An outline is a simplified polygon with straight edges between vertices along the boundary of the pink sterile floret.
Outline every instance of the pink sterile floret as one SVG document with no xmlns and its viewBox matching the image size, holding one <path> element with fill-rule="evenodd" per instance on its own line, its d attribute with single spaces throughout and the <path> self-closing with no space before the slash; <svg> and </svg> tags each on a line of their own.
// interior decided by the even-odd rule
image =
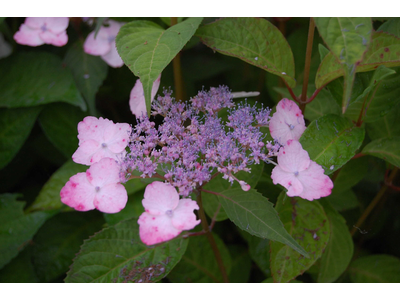
<svg viewBox="0 0 400 300">
<path fill-rule="evenodd" d="M 141 79 L 138 79 L 135 84 L 132 90 L 131 90 L 129 103 L 131 111 L 136 117 L 141 117 L 142 113 L 146 113 L 146 107 L 144 93 L 143 86 L 140 80 Z M 161 76 L 161 74 L 160 74 L 153 84 L 151 94 L 151 102 L 152 102 L 159 88 Z"/>
<path fill-rule="evenodd" d="M 299 140 L 299 139 L 306 128 L 304 118 L 302 113 L 300 109 L 295 102 L 285 98 L 283 99 L 277 104 L 276 111 L 270 120 L 269 125 L 270 132 L 272 137 L 278 141 L 283 146 L 289 139 Z"/>
<path fill-rule="evenodd" d="M 288 140 L 286 145 L 279 150 L 278 157 L 278 165 L 273 170 L 271 176 L 274 184 L 280 184 L 288 190 L 287 195 L 291 197 L 297 196 L 311 201 L 312 200 L 330 195 L 331 191 L 333 187 L 333 183 L 329 177 L 325 175 L 322 167 L 310 159 L 308 153 L 304 150 L 299 142 L 295 140 Z"/>
<path fill-rule="evenodd" d="M 84 45 L 84 51 L 89 54 L 96 56 L 100 56 L 109 66 L 116 68 L 121 67 L 124 63 L 118 53 L 116 47 L 115 39 L 119 31 L 123 24 L 112 20 L 108 20 L 109 27 L 102 26 L 97 33 L 95 38 L 95 31 L 91 32 L 86 39 Z"/>
<path fill-rule="evenodd" d="M 196 216 L 193 211 L 199 209 L 197 203 L 190 199 L 183 199 L 179 200 L 179 196 L 175 188 L 165 183 L 155 181 L 147 186 L 144 194 L 144 198 L 142 201 L 145 211 L 139 218 L 138 222 L 139 226 L 139 234 L 143 243 L 147 245 L 151 245 L 170 240 L 177 236 L 184 230 L 190 230 L 200 223 L 200 220 L 196 220 Z"/>
<path fill-rule="evenodd" d="M 64 46 L 68 41 L 68 37 L 66 31 L 69 21 L 69 17 L 27 17 L 24 22 L 14 36 L 15 41 L 20 44 L 32 46 L 37 46 L 45 44 L 51 44 L 55 46 Z"/>
<path fill-rule="evenodd" d="M 107 213 L 116 213 L 122 210 L 126 205 L 128 196 L 124 186 L 120 182 L 119 174 L 121 169 L 114 159 L 108 158 L 104 158 L 93 165 L 85 172 L 79 173 L 71 177 L 70 179 L 61 190 L 60 194 L 61 200 L 63 203 L 79 211 L 88 211 L 96 208 L 100 211 Z"/>
<path fill-rule="evenodd" d="M 130 125 L 126 123 L 114 123 L 108 119 L 104 119 L 101 117 L 98 119 L 89 115 L 82 120 L 78 125 L 78 132 L 79 146 L 72 157 L 73 161 L 80 164 L 90 165 L 99 161 L 105 157 L 109 157 L 115 159 L 119 158 L 125 154 L 125 149 L 128 144 L 130 135 L 132 129 Z"/>
</svg>

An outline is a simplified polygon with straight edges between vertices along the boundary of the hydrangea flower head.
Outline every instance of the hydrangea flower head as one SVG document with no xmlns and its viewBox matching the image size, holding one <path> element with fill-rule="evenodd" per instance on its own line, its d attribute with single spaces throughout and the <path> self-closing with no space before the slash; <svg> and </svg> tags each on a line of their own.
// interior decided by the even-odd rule
<svg viewBox="0 0 400 300">
<path fill-rule="evenodd" d="M 147 186 L 144 194 L 144 198 L 142 201 L 145 211 L 139 218 L 138 222 L 139 226 L 139 234 L 142 241 L 147 245 L 151 245 L 170 240 L 178 235 L 184 230 L 190 230 L 200 223 L 200 220 L 197 220 L 193 210 L 198 210 L 199 208 L 196 202 L 190 199 L 183 199 L 179 200 L 179 196 L 175 188 L 168 184 L 156 181 Z"/>
<path fill-rule="evenodd" d="M 308 154 L 297 140 L 288 140 L 286 145 L 279 150 L 278 155 L 278 165 L 272 171 L 271 177 L 274 184 L 280 184 L 288 190 L 287 195 L 291 197 L 298 196 L 309 201 L 330 195 L 333 185 L 331 179 L 326 175 L 325 175 L 322 167 L 310 159 Z"/>
<path fill-rule="evenodd" d="M 27 17 L 24 22 L 14 36 L 14 40 L 18 43 L 23 45 L 34 46 L 39 46 L 45 44 L 51 44 L 58 47 L 63 46 L 68 42 L 68 37 L 66 31 L 69 22 L 69 18 L 65 17 Z"/>
<path fill-rule="evenodd" d="M 299 140 L 299 139 L 306 128 L 304 118 L 302 113 L 300 109 L 295 102 L 285 98 L 283 99 L 277 104 L 276 111 L 270 120 L 269 125 L 270 132 L 272 137 L 278 141 L 283 146 L 289 139 Z"/>
<path fill-rule="evenodd" d="M 146 107 L 144 93 L 143 86 L 139 78 L 137 80 L 132 90 L 131 89 L 129 104 L 132 114 L 133 114 L 137 117 L 141 116 L 144 113 L 146 113 Z M 153 84 L 151 94 L 151 102 L 152 102 L 159 88 L 160 84 L 161 74 L 160 74 Z"/>
<path fill-rule="evenodd" d="M 79 173 L 71 177 L 70 179 L 61 190 L 60 194 L 61 200 L 63 203 L 79 211 L 85 211 L 92 210 L 96 208 L 100 211 L 107 213 L 116 213 L 123 209 L 127 202 L 127 193 L 124 187 L 120 182 L 120 170 L 119 166 L 114 159 L 108 158 L 104 158 L 93 165 L 85 172 Z"/>
<path fill-rule="evenodd" d="M 96 56 L 100 56 L 109 66 L 116 68 L 121 67 L 124 63 L 118 53 L 116 47 L 115 39 L 119 31 L 123 24 L 112 20 L 108 20 L 109 27 L 101 26 L 95 38 L 95 31 L 91 32 L 86 39 L 84 45 L 84 51 L 88 54 Z"/>
<path fill-rule="evenodd" d="M 78 132 L 79 146 L 72 157 L 73 161 L 80 164 L 90 165 L 99 161 L 103 158 L 106 157 L 117 159 L 125 153 L 125 148 L 128 144 L 130 134 L 132 129 L 130 125 L 126 123 L 114 123 L 107 119 L 103 119 L 101 116 L 99 119 L 89 116 L 83 119 L 78 125 Z"/>
</svg>

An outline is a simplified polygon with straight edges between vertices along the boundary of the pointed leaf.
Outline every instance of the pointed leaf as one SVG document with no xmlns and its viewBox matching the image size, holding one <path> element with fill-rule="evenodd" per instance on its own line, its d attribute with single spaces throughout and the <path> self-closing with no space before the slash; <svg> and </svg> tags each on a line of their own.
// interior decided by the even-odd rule
<svg viewBox="0 0 400 300">
<path fill-rule="evenodd" d="M 27 107 L 40 105 L 55 102 L 66 102 L 79 107 L 83 110 L 86 110 L 86 105 L 76 86 L 71 73 L 62 63 L 61 59 L 56 55 L 51 53 L 34 51 L 36 52 L 21 52 L 5 60 L 0 61 L 0 78 L 3 78 L 0 82 L 0 107 Z"/>
<path fill-rule="evenodd" d="M 84 283 L 95 282 L 99 283 L 124 282 L 156 282 L 162 279 L 172 270 L 182 257 L 186 250 L 188 240 L 180 237 L 167 242 L 148 247 L 140 241 L 137 219 L 133 218 L 119 223 L 104 229 L 85 241 L 71 266 L 66 278 L 64 282 L 73 283 Z"/>
<path fill-rule="evenodd" d="M 400 136 L 400 122 L 398 122 L 398 117 L 400 114 L 400 105 L 397 105 L 392 109 L 384 116 L 380 118 L 373 122 L 366 123 L 366 130 L 369 137 L 373 140 L 386 137 L 391 138 L 389 137 Z"/>
<path fill-rule="evenodd" d="M 307 252 L 295 241 L 285 229 L 276 210 L 273 208 L 273 204 L 260 194 L 254 190 L 250 190 L 246 192 L 241 189 L 231 189 L 220 193 L 219 199 L 228 216 L 232 222 L 241 229 L 246 231 L 253 235 L 263 238 L 267 238 L 290 246 L 301 255 L 308 256 Z"/>
<path fill-rule="evenodd" d="M 260 18 L 223 18 L 207 25 L 200 27 L 196 33 L 201 39 L 203 43 L 212 49 L 223 54 L 239 58 L 244 61 L 280 77 L 291 87 L 296 86 L 293 54 L 288 43 L 280 31 L 267 20 Z"/>
<path fill-rule="evenodd" d="M 338 174 L 335 179 L 334 186 L 331 193 L 341 193 L 349 189 L 355 185 L 364 178 L 364 177 L 368 172 L 368 157 L 362 157 L 355 159 L 351 160 L 343 166 L 341 170 Z"/>
<path fill-rule="evenodd" d="M 286 194 L 282 193 L 277 202 L 276 209 L 287 231 L 290 232 L 299 245 L 305 249 L 310 256 L 307 258 L 285 245 L 272 241 L 270 242 L 271 252 L 271 271 L 275 282 L 288 282 L 304 272 L 313 265 L 322 254 L 329 240 L 330 232 L 329 221 L 321 205 L 317 201 L 312 202 L 297 197 L 288 199 L 283 204 L 284 195 Z"/>
<path fill-rule="evenodd" d="M 324 168 L 325 174 L 329 175 L 341 167 L 355 155 L 355 151 L 360 147 L 363 141 L 365 132 L 363 128 L 355 127 L 352 122 L 345 118 L 335 115 L 326 115 L 312 122 L 304 132 L 300 139 L 300 141 L 304 149 L 308 152 L 310 159 L 318 163 Z"/>
<path fill-rule="evenodd" d="M 372 141 L 363 148 L 362 153 L 372 155 L 380 158 L 392 164 L 397 167 L 400 167 L 400 137 L 396 136 L 391 138 L 383 138 Z"/>
<path fill-rule="evenodd" d="M 325 198 L 335 209 L 339 211 L 343 211 L 355 208 L 359 206 L 358 200 L 356 195 L 351 189 L 338 193 L 333 193 L 327 197 Z"/>
<path fill-rule="evenodd" d="M 185 253 L 180 261 L 167 277 L 174 283 L 206 283 L 221 282 L 223 281 L 222 276 L 220 271 L 212 249 L 208 241 L 206 236 L 202 235 L 203 236 L 196 236 L 190 237 L 190 242 Z M 219 237 L 215 234 L 213 234 L 214 239 L 221 254 L 224 266 L 228 274 L 231 267 L 231 257 L 225 245 Z"/>
<path fill-rule="evenodd" d="M 201 22 L 203 18 L 188 18 L 188 19 L 165 30 L 161 27 L 154 23 L 149 21 L 134 21 L 122 26 L 116 38 L 116 44 L 118 52 L 124 62 L 135 75 L 139 77 L 143 85 L 146 102 L 147 111 L 150 112 L 151 104 L 151 91 L 153 83 L 164 69 L 187 43 L 194 34 L 197 28 Z"/>
<path fill-rule="evenodd" d="M 382 255 L 372 255 L 359 258 L 351 263 L 349 270 L 351 280 L 355 283 L 400 283 L 400 262 L 399 258 L 393 256 L 381 254 Z"/>
</svg>

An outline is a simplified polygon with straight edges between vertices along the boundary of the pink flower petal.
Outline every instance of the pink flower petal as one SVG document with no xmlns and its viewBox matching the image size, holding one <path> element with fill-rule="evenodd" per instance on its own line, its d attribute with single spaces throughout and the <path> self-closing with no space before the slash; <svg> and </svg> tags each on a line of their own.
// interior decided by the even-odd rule
<svg viewBox="0 0 400 300">
<path fill-rule="evenodd" d="M 100 211 L 106 213 L 117 213 L 123 209 L 126 205 L 128 197 L 127 192 L 125 188 L 122 184 L 118 183 L 113 183 L 104 186 L 100 188 L 96 195 L 93 203 L 96 208 Z"/>
<path fill-rule="evenodd" d="M 28 26 L 33 29 L 40 29 L 45 23 L 48 18 L 46 17 L 27 17 L 24 22 L 24 24 Z"/>
<path fill-rule="evenodd" d="M 101 148 L 101 144 L 98 142 L 94 140 L 84 140 L 86 141 L 82 142 L 72 156 L 72 160 L 76 163 L 77 163 L 81 164 L 90 166 L 93 162 L 97 162 L 92 159 L 94 154 Z M 99 157 L 95 157 L 96 160 Z M 105 156 L 101 157 L 102 158 Z"/>
<path fill-rule="evenodd" d="M 140 238 L 144 244 L 148 245 L 152 245 L 166 241 L 167 241 L 179 235 L 182 231 L 177 229 L 172 225 L 170 217 L 164 214 L 155 216 L 145 212 L 138 219 L 139 228 L 139 232 Z"/>
<path fill-rule="evenodd" d="M 190 230 L 197 226 L 201 221 L 196 219 L 196 216 L 193 211 L 200 209 L 196 202 L 190 199 L 179 199 L 179 204 L 173 212 L 172 218 L 171 220 L 174 227 L 180 230 Z"/>
<path fill-rule="evenodd" d="M 118 68 L 124 65 L 124 63 L 122 59 L 118 53 L 117 50 L 116 46 L 115 41 L 114 41 L 110 43 L 110 50 L 106 53 L 101 56 L 102 59 L 110 66 L 114 68 Z"/>
<path fill-rule="evenodd" d="M 93 164 L 86 172 L 87 179 L 93 186 L 101 188 L 107 185 L 117 183 L 121 181 L 119 176 L 120 172 L 120 168 L 114 159 L 110 158 L 103 158 L 98 162 Z"/>
<path fill-rule="evenodd" d="M 133 114 L 137 117 L 141 116 L 143 114 L 141 113 L 146 113 L 146 107 L 144 93 L 143 86 L 140 80 L 141 79 L 138 79 L 135 84 L 130 94 L 130 99 L 129 103 L 132 114 Z M 156 80 L 154 82 L 152 87 L 151 98 L 151 102 L 153 101 L 156 94 L 159 88 L 160 85 L 161 73 Z"/>
<path fill-rule="evenodd" d="M 98 56 L 104 55 L 111 51 L 111 46 L 105 34 L 101 35 L 101 29 L 100 29 L 95 39 L 95 32 L 91 32 L 86 39 L 84 43 L 84 52 L 91 55 Z"/>
<path fill-rule="evenodd" d="M 99 141 L 103 139 L 103 128 L 110 125 L 111 124 L 113 124 L 113 122 L 107 119 L 100 118 L 98 119 L 94 117 L 90 116 L 83 118 L 83 121 L 79 122 L 78 125 L 78 138 L 80 143 L 86 140 L 91 140 L 91 139 Z"/>
<path fill-rule="evenodd" d="M 173 211 L 179 204 L 179 196 L 175 188 L 168 184 L 159 181 L 155 181 L 147 186 L 145 190 L 144 197 L 142 201 L 145 211 L 153 215 L 159 215 L 164 214 L 168 211 Z"/>
<path fill-rule="evenodd" d="M 104 136 L 104 141 L 108 146 L 108 148 L 111 152 L 116 153 L 120 153 L 125 150 L 126 146 L 127 146 L 132 129 L 132 128 L 129 124 L 125 123 L 117 123 L 110 126 L 109 126 L 105 128 L 103 138 Z"/>
<path fill-rule="evenodd" d="M 44 44 L 44 41 L 39 37 L 39 33 L 42 31 L 39 29 L 33 29 L 28 26 L 24 24 L 21 24 L 19 31 L 16 32 L 14 36 L 14 40 L 19 44 L 31 46 L 39 46 Z"/>
<path fill-rule="evenodd" d="M 307 169 L 311 161 L 309 157 L 308 152 L 303 149 L 301 144 L 296 140 L 288 140 L 286 145 L 279 150 L 278 155 L 278 163 L 281 168 L 285 171 L 294 173 L 303 171 L 303 170 Z"/>
<path fill-rule="evenodd" d="M 315 162 L 311 161 L 309 168 L 304 171 L 300 173 L 298 178 L 301 182 L 303 186 L 303 191 L 298 196 L 305 199 L 310 200 L 318 199 L 330 195 L 333 187 L 333 182 L 328 176 L 324 174 L 323 168 Z"/>
<path fill-rule="evenodd" d="M 273 183 L 275 184 L 279 184 L 286 188 L 288 190 L 287 195 L 291 197 L 297 196 L 300 195 L 303 190 L 303 186 L 301 182 L 299 180 L 293 173 L 289 173 L 283 170 L 280 166 L 276 166 L 272 171 L 271 175 L 271 179 L 273 179 Z"/>
<path fill-rule="evenodd" d="M 68 28 L 69 22 L 69 18 L 67 17 L 46 17 L 48 18 L 43 18 L 46 25 L 47 29 L 56 34 L 59 34 L 63 32 L 65 33 L 66 29 Z"/>
<path fill-rule="evenodd" d="M 95 195 L 95 190 L 91 184 L 87 181 L 86 173 L 82 172 L 72 176 L 69 180 L 61 190 L 60 193 L 61 201 L 65 204 L 79 211 L 86 211 L 91 210 L 95 208 L 93 202 Z"/>
<path fill-rule="evenodd" d="M 68 43 L 68 37 L 65 31 L 58 34 L 56 34 L 50 31 L 45 31 L 39 33 L 40 38 L 47 44 L 51 44 L 58 47 L 63 46 Z"/>
<path fill-rule="evenodd" d="M 277 139 L 280 144 L 284 145 L 289 139 L 299 140 L 299 139 L 306 128 L 304 118 L 301 111 L 294 101 L 289 100 L 285 98 L 280 101 L 277 105 L 276 110 L 269 122 L 269 127 L 271 135 L 274 139 Z"/>
</svg>

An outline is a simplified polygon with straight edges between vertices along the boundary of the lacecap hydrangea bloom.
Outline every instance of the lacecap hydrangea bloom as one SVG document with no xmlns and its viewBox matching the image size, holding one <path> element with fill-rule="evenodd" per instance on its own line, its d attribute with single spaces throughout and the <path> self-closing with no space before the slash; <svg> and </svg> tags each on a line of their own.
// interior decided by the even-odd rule
<svg viewBox="0 0 400 300">
<path fill-rule="evenodd" d="M 66 32 L 69 22 L 69 18 L 65 17 L 27 17 L 14 36 L 14 40 L 18 43 L 23 45 L 34 46 L 39 46 L 45 44 L 49 44 L 60 47 L 65 45 L 68 41 L 68 37 Z"/>
</svg>

